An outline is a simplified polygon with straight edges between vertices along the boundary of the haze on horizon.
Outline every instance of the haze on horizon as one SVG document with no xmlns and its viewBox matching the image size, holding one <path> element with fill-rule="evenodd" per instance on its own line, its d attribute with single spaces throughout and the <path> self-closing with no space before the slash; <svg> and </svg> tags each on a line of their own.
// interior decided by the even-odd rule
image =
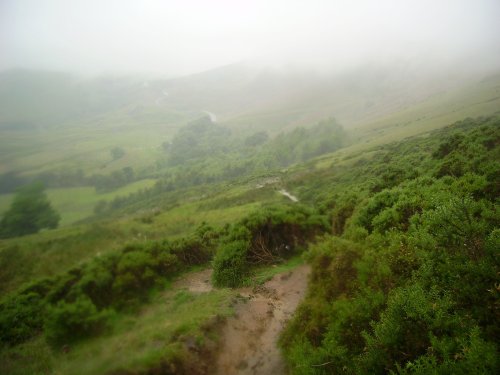
<svg viewBox="0 0 500 375">
<path fill-rule="evenodd" d="M 232 0 L 134 1 L 104 0 L 0 0 L 0 70 L 19 68 L 60 70 L 88 74 L 103 74 L 145 73 L 168 76 L 191 74 L 220 66 L 242 61 L 293 66 L 306 66 L 333 70 L 367 62 L 386 62 L 404 60 L 431 65 L 449 66 L 461 64 L 471 68 L 500 68 L 500 2 L 496 0 L 440 0 L 327 1 L 265 0 L 248 1 Z"/>
</svg>

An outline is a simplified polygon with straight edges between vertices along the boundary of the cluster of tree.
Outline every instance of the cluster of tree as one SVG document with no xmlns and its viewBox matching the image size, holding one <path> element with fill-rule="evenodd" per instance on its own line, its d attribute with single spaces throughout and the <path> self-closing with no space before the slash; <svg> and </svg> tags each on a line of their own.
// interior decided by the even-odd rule
<svg viewBox="0 0 500 375">
<path fill-rule="evenodd" d="M 344 145 L 346 137 L 343 127 L 338 124 L 333 118 L 325 120 L 310 128 L 297 128 L 289 133 L 282 133 L 272 140 L 267 148 L 268 157 L 273 159 L 281 168 L 297 162 L 304 162 L 318 156 L 335 151 Z"/>
<path fill-rule="evenodd" d="M 47 228 L 56 228 L 60 220 L 60 216 L 52 207 L 45 193 L 43 184 L 39 183 L 35 183 L 27 186 L 20 189 L 14 198 L 9 210 L 4 214 L 0 222 L 0 238 L 5 238 L 19 236 L 36 233 L 42 229 Z"/>
<path fill-rule="evenodd" d="M 110 153 L 113 161 L 117 160 L 125 156 L 126 153 L 124 149 L 120 147 L 114 147 L 114 148 L 110 150 Z"/>
<path fill-rule="evenodd" d="M 258 132 L 241 139 L 231 134 L 229 129 L 212 123 L 208 118 L 202 118 L 183 127 L 170 143 L 164 143 L 163 147 L 168 155 L 169 165 L 177 165 L 197 163 L 211 159 L 215 164 L 225 160 L 231 160 L 237 164 L 241 164 L 250 159 L 255 166 L 264 165 L 268 168 L 274 168 L 286 166 L 297 162 L 306 161 L 317 156 L 337 150 L 345 144 L 346 136 L 342 127 L 332 118 L 320 122 L 309 128 L 298 128 L 288 133 L 282 133 L 272 140 L 266 132 Z"/>
<path fill-rule="evenodd" d="M 229 129 L 212 123 L 208 117 L 204 117 L 192 122 L 181 128 L 171 143 L 164 144 L 163 147 L 168 153 L 168 163 L 173 166 L 181 164 L 197 159 L 211 157 L 228 151 L 227 145 L 231 132 Z"/>
<path fill-rule="evenodd" d="M 308 295 L 281 337 L 281 345 L 292 373 L 297 374 L 345 373 L 350 374 L 463 374 L 468 373 L 497 374 L 500 369 L 498 339 L 500 335 L 498 320 L 500 245 L 499 219 L 496 205 L 499 194 L 499 177 L 498 168 L 500 136 L 500 117 L 466 120 L 424 138 L 414 139 L 381 148 L 371 160 L 355 159 L 345 169 L 337 168 L 335 176 L 315 175 L 303 176 L 296 183 L 303 186 L 303 196 L 315 201 L 330 218 L 332 234 L 315 244 L 307 254 L 313 270 Z"/>
<path fill-rule="evenodd" d="M 271 140 L 266 132 L 258 132 L 242 139 L 231 135 L 231 130 L 212 123 L 207 117 L 192 123 L 181 129 L 171 143 L 164 143 L 163 148 L 168 155 L 167 170 L 159 179 L 155 187 L 106 203 L 99 202 L 95 212 L 101 213 L 106 210 L 120 208 L 144 199 L 149 199 L 153 196 L 201 185 L 210 184 L 229 180 L 257 173 L 263 173 L 282 168 L 301 161 L 305 161 L 317 156 L 334 151 L 346 144 L 346 134 L 342 127 L 333 119 L 323 121 L 309 128 L 299 128 L 289 133 L 284 133 Z M 93 183 L 99 191 L 103 191 L 101 182 L 107 181 L 113 189 L 113 175 L 101 180 L 94 179 Z"/>
<path fill-rule="evenodd" d="M 62 188 L 69 187 L 88 186 L 89 184 L 88 178 L 84 174 L 83 170 L 79 169 L 66 169 L 55 172 L 53 171 L 43 172 L 35 176 L 34 179 L 35 181 L 39 181 L 49 188 Z"/>
<path fill-rule="evenodd" d="M 127 185 L 135 180 L 135 175 L 134 171 L 132 167 L 125 167 L 121 169 L 114 171 L 107 175 L 95 174 L 87 178 L 88 183 L 93 186 L 97 192 L 102 192 L 114 190 L 123 186 Z"/>
</svg>

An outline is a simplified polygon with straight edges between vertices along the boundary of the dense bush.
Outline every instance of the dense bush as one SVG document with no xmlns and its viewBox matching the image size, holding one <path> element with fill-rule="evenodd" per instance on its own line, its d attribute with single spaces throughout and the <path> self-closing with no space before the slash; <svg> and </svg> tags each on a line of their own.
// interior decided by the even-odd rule
<svg viewBox="0 0 500 375">
<path fill-rule="evenodd" d="M 101 333 L 107 328 L 110 316 L 112 312 L 108 310 L 98 310 L 91 300 L 85 297 L 79 297 L 76 301 L 69 303 L 61 301 L 56 305 L 49 308 L 45 325 L 45 333 L 48 342 L 55 346 L 69 344 L 84 338 L 90 337 Z"/>
<path fill-rule="evenodd" d="M 29 293 L 17 295 L 3 303 L 1 307 L 0 320 L 0 342 L 14 344 L 20 343 L 30 338 L 41 331 L 43 326 L 43 313 L 44 305 L 43 300 L 37 293 L 29 292 Z"/>
<path fill-rule="evenodd" d="M 221 244 L 217 252 L 213 263 L 214 269 L 213 278 L 215 285 L 232 287 L 241 285 L 253 266 L 260 264 L 272 264 L 283 260 L 296 253 L 317 235 L 327 230 L 327 223 L 326 218 L 317 214 L 312 210 L 299 205 L 290 205 L 288 206 L 272 206 L 253 212 L 242 220 L 229 228 L 227 235 L 221 240 Z"/>
<path fill-rule="evenodd" d="M 249 247 L 248 241 L 240 240 L 236 240 L 224 244 L 218 249 L 218 253 L 213 262 L 213 266 L 214 270 L 213 279 L 214 284 L 220 286 L 235 287 L 241 285 L 244 277 L 250 272 L 247 261 L 247 250 Z"/>
<path fill-rule="evenodd" d="M 0 305 L 0 340 L 3 344 L 12 345 L 22 342 L 44 331 L 49 342 L 53 345 L 61 345 L 100 333 L 106 328 L 108 319 L 113 309 L 118 310 L 129 309 L 148 298 L 150 289 L 163 285 L 169 279 L 190 266 L 206 263 L 210 259 L 214 252 L 219 232 L 204 223 L 190 236 L 173 241 L 159 241 L 128 245 L 120 251 L 108 253 L 58 276 L 33 283 L 10 297 L 4 299 Z"/>
<path fill-rule="evenodd" d="M 424 138 L 409 140 L 391 146 L 351 170 L 338 171 L 331 181 L 315 181 L 313 176 L 308 176 L 311 196 L 318 190 L 322 211 L 330 215 L 334 233 L 352 241 L 334 237 L 325 237 L 310 250 L 309 257 L 313 269 L 307 297 L 282 335 L 281 344 L 291 372 L 295 374 L 378 374 L 392 373 L 411 374 L 463 374 L 470 373 L 495 374 L 500 371 L 498 339 L 500 335 L 498 317 L 500 260 L 497 204 L 498 166 L 491 163 L 499 158 L 500 118 L 494 117 L 463 121 Z M 416 173 L 391 173 L 398 170 L 412 170 Z M 335 187 L 335 193 L 329 195 L 328 184 Z"/>
</svg>

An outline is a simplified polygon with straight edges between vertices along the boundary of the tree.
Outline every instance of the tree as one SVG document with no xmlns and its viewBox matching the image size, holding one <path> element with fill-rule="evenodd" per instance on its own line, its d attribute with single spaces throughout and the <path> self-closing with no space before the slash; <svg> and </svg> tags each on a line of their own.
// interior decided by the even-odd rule
<svg viewBox="0 0 500 375">
<path fill-rule="evenodd" d="M 44 186 L 40 183 L 33 183 L 20 189 L 14 198 L 10 208 L 4 215 L 0 223 L 0 237 L 6 238 L 36 233 L 41 229 L 46 228 L 56 228 L 60 220 L 60 216 L 52 207 L 50 202 L 46 196 Z"/>
</svg>

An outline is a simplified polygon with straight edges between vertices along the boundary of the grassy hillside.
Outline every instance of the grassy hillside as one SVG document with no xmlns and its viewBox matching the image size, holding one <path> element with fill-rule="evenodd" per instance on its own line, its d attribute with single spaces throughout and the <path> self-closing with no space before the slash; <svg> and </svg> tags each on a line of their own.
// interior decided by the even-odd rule
<svg viewBox="0 0 500 375">
<path fill-rule="evenodd" d="M 307 255 L 313 269 L 308 296 L 282 336 L 282 345 L 292 374 L 352 373 L 359 374 L 389 373 L 495 373 L 499 370 L 497 339 L 498 269 L 498 170 L 500 123 L 497 117 L 464 121 L 423 137 L 382 146 L 340 165 L 332 164 L 328 168 L 298 175 L 293 183 L 301 197 L 308 199 L 330 216 L 331 232 L 311 248 Z"/>
<path fill-rule="evenodd" d="M 179 373 L 202 372 L 217 339 L 215 322 L 229 313 L 233 293 L 224 289 L 201 295 L 171 289 L 169 282 L 178 274 L 214 256 L 214 282 L 220 285 L 240 285 L 255 271 L 255 264 L 272 264 L 304 250 L 313 237 L 324 233 L 305 254 L 313 267 L 309 294 L 285 332 L 281 343 L 292 373 L 331 373 L 331 364 L 340 362 L 347 373 L 419 372 L 480 371 L 493 374 L 498 370 L 494 310 L 497 297 L 493 289 L 498 273 L 496 234 L 499 220 L 495 210 L 498 182 L 499 118 L 484 118 L 462 122 L 427 135 L 373 148 L 318 169 L 316 160 L 292 168 L 286 174 L 240 179 L 231 186 L 213 185 L 210 195 L 201 195 L 198 187 L 186 190 L 174 200 L 174 206 L 161 194 L 141 198 L 150 209 L 110 212 L 121 219 L 86 227 L 70 227 L 33 236 L 2 241 L 2 262 L 4 291 L 11 291 L 2 303 L 3 344 L 2 363 L 10 373 L 108 373 L 124 370 L 141 373 L 160 368 Z M 296 205 L 276 191 L 284 185 L 309 206 Z M 62 322 L 74 321 L 73 336 L 67 336 Z M 281 246 L 282 242 L 294 249 L 290 254 Z M 36 310 L 45 318 L 31 319 Z M 278 208 L 266 207 L 266 203 L 280 203 Z M 261 252 L 262 244 L 272 252 Z M 77 314 L 83 310 L 90 320 Z M 475 218 L 466 226 L 468 216 Z M 189 367 L 196 362 L 202 367 Z"/>
<path fill-rule="evenodd" d="M 314 72 L 260 68 L 242 65 L 235 65 L 193 76 L 172 80 L 149 80 L 120 77 L 85 80 L 58 73 L 19 71 L 4 72 L 0 76 L 0 173 L 13 171 L 24 176 L 32 176 L 41 172 L 61 173 L 79 169 L 86 175 L 94 173 L 107 174 L 128 166 L 143 174 L 155 172 L 154 164 L 162 155 L 161 144 L 172 140 L 178 129 L 207 110 L 214 112 L 221 123 L 234 131 L 249 134 L 265 130 L 272 136 L 299 126 L 308 126 L 333 115 L 345 128 L 360 128 L 357 135 L 386 142 L 433 129 L 469 116 L 488 115 L 499 110 L 499 75 L 473 76 L 460 72 L 424 72 L 410 66 L 398 65 L 390 67 L 368 66 L 360 67 L 341 75 L 326 75 Z M 112 159 L 110 152 L 115 146 L 125 150 L 125 156 L 117 160 Z"/>
<path fill-rule="evenodd" d="M 154 163 L 162 142 L 169 140 L 180 126 L 201 112 L 194 107 L 194 113 L 165 108 L 155 103 L 159 94 L 143 85 L 144 80 L 124 78 L 81 79 L 60 73 L 35 72 L 19 70 L 0 73 L 0 174 L 12 171 L 22 175 L 33 175 L 45 171 L 57 172 L 80 169 L 86 174 L 97 172 L 106 173 L 126 166 L 141 169 Z M 112 160 L 109 151 L 115 147 L 122 147 L 126 152 L 125 157 L 116 161 Z"/>
<path fill-rule="evenodd" d="M 217 346 L 218 324 L 232 312 L 236 294 L 230 287 L 249 285 L 295 263 L 302 253 L 313 268 L 308 296 L 282 335 L 281 345 L 291 373 L 438 373 L 497 373 L 498 238 L 499 76 L 453 82 L 453 76 L 419 81 L 420 75 L 402 68 L 393 72 L 382 69 L 361 70 L 340 78 L 248 69 L 234 66 L 178 80 L 78 79 L 59 74 L 11 72 L 0 75 L 0 99 L 13 89 L 16 94 L 0 106 L 0 188 L 0 215 L 7 210 L 16 187 L 36 177 L 46 182 L 48 198 L 62 217 L 61 227 L 27 236 L 0 240 L 0 372 L 18 374 L 206 373 Z M 174 280 L 206 266 L 214 268 L 213 283 L 221 288 L 202 295 L 177 288 Z M 217 113 L 215 124 L 201 113 L 205 110 Z M 39 106 L 35 103 L 41 95 L 46 99 Z"/>
</svg>

